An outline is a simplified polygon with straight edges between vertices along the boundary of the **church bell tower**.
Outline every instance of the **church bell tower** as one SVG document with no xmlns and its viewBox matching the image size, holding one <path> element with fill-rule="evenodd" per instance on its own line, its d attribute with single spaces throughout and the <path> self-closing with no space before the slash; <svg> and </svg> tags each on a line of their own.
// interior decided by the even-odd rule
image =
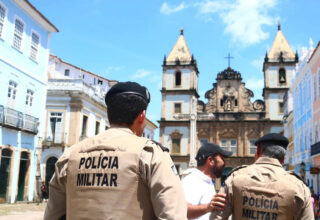
<svg viewBox="0 0 320 220">
<path fill-rule="evenodd" d="M 290 87 L 292 83 L 292 79 L 294 78 L 295 70 L 296 63 L 298 62 L 298 54 L 294 53 L 284 35 L 281 30 L 279 22 L 278 26 L 278 30 L 270 50 L 269 53 L 267 51 L 264 61 L 263 65 L 264 79 L 264 84 L 263 95 L 265 100 L 266 110 L 266 117 L 272 121 L 282 121 L 284 107 L 283 102 L 283 98 L 286 92 Z M 279 132 L 281 126 L 273 128 L 272 132 Z"/>
<path fill-rule="evenodd" d="M 184 37 L 183 29 L 181 29 L 180 35 L 169 55 L 164 57 L 162 68 L 163 68 L 162 92 L 162 100 L 160 126 L 160 142 L 170 149 L 170 153 L 177 168 L 183 170 L 187 168 L 189 161 L 190 149 L 192 144 L 190 138 L 190 124 L 192 113 L 195 109 L 191 106 L 196 106 L 199 97 L 198 92 L 198 75 L 199 73 L 196 60 L 190 52 Z"/>
</svg>

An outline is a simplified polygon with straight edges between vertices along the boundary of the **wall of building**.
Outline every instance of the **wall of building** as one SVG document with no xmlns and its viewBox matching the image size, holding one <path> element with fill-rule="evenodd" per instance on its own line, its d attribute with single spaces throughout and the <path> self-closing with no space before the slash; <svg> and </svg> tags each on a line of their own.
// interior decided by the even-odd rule
<svg viewBox="0 0 320 220">
<path fill-rule="evenodd" d="M 35 182 L 38 140 L 43 132 L 44 112 L 45 107 L 48 61 L 50 32 L 45 28 L 39 25 L 39 22 L 35 20 L 14 2 L 10 0 L 0 0 L 0 4 L 6 9 L 5 21 L 0 40 L 0 93 L 3 94 L 0 98 L 0 105 L 6 109 L 9 108 L 14 112 L 21 112 L 23 115 L 23 124 L 26 123 L 25 115 L 30 115 L 39 121 L 38 131 L 29 132 L 19 129 L 14 129 L 2 127 L 0 134 L 2 146 L 11 146 L 14 150 L 12 155 L 13 165 L 10 169 L 10 196 L 6 202 L 14 203 L 17 200 L 20 165 L 26 162 L 21 162 L 21 152 L 28 152 L 28 158 L 26 163 L 27 171 L 24 184 L 24 193 L 21 198 L 31 201 L 33 200 Z M 21 47 L 18 50 L 14 45 L 15 21 L 18 18 L 23 24 Z M 32 33 L 36 34 L 39 38 L 39 43 L 37 47 L 37 52 L 35 57 L 31 57 L 31 49 Z M 15 98 L 10 98 L 9 97 L 9 81 L 16 82 L 16 87 Z M 33 91 L 31 107 L 26 104 L 27 92 L 29 90 Z M 14 94 L 11 89 L 10 97 Z"/>
<path fill-rule="evenodd" d="M 175 120 L 173 116 L 175 114 L 174 111 L 174 103 L 181 103 L 181 113 L 184 114 L 190 114 L 190 103 L 191 95 L 167 95 L 169 94 L 165 95 L 165 99 L 162 101 L 165 102 L 165 106 L 163 110 L 165 114 L 165 119 L 168 120 Z"/>
<path fill-rule="evenodd" d="M 168 90 L 173 89 L 177 90 L 190 89 L 190 82 L 192 70 L 186 68 L 182 68 L 180 69 L 169 69 L 164 72 L 165 78 L 164 84 L 163 86 Z M 175 74 L 178 70 L 181 71 L 181 86 L 175 86 Z"/>
</svg>

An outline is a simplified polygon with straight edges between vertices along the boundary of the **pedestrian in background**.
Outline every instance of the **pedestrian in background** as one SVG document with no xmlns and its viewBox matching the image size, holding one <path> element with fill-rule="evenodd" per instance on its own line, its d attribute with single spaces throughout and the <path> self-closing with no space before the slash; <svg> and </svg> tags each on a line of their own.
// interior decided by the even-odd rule
<svg viewBox="0 0 320 220">
<path fill-rule="evenodd" d="M 81 219 L 93 219 L 97 220 L 110 219 L 150 220 L 155 219 L 186 220 L 187 209 L 182 187 L 174 165 L 166 148 L 149 139 L 141 137 L 145 126 L 146 110 L 151 96 L 146 88 L 136 83 L 130 82 L 119 82 L 110 89 L 106 95 L 105 99 L 108 110 L 108 119 L 112 127 L 97 136 L 85 140 L 67 149 L 56 164 L 56 171 L 50 183 L 50 197 L 46 209 L 44 219 L 49 220 L 58 219 L 65 215 L 68 220 Z"/>
<path fill-rule="evenodd" d="M 214 197 L 216 193 L 215 186 L 215 179 L 221 177 L 225 164 L 224 157 L 228 157 L 232 155 L 232 152 L 226 151 L 219 146 L 213 143 L 205 143 L 198 151 L 196 156 L 197 164 L 197 168 L 192 168 L 191 172 L 187 176 L 183 178 L 182 183 L 184 190 L 185 195 L 188 206 L 188 213 L 187 215 L 188 219 L 207 220 L 209 219 L 210 214 L 213 210 Z"/>
<path fill-rule="evenodd" d="M 314 213 L 312 207 L 310 190 L 306 184 L 298 176 L 293 173 L 287 172 L 282 166 L 285 156 L 288 143 L 288 139 L 280 134 L 272 133 L 264 136 L 256 141 L 257 150 L 255 156 L 255 163 L 251 165 L 239 167 L 230 172 L 225 182 L 225 186 L 220 189 L 220 193 L 224 193 L 227 195 L 226 208 L 222 211 L 214 211 L 209 219 L 226 219 L 231 213 L 234 220 L 249 219 L 289 220 L 314 220 Z"/>
</svg>

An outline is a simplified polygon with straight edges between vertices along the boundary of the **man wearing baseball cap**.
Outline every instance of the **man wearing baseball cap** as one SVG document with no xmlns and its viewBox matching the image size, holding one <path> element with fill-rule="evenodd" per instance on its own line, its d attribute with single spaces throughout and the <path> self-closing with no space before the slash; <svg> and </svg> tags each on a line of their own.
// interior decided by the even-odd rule
<svg viewBox="0 0 320 220">
<path fill-rule="evenodd" d="M 112 219 L 148 220 L 152 219 L 185 220 L 187 209 L 182 187 L 179 178 L 174 172 L 174 165 L 166 148 L 149 139 L 141 137 L 145 124 L 147 106 L 150 101 L 150 95 L 147 88 L 133 82 L 119 82 L 110 89 L 105 97 L 106 104 L 108 108 L 108 116 L 111 128 L 96 136 L 85 140 L 67 149 L 56 164 L 56 171 L 50 183 L 50 197 L 46 209 L 44 219 L 49 220 L 59 219 L 66 214 L 66 219 L 95 219 L 99 220 Z"/>
<path fill-rule="evenodd" d="M 255 163 L 251 165 L 238 167 L 234 169 L 229 173 L 224 186 L 220 189 L 220 193 L 225 193 L 227 198 L 226 203 L 226 208 L 222 211 L 214 211 L 209 219 L 227 219 L 231 213 L 234 220 L 247 219 L 294 220 L 313 220 L 314 216 L 312 208 L 310 191 L 307 185 L 296 174 L 287 171 L 282 167 L 285 157 L 288 142 L 287 138 L 280 134 L 275 133 L 271 133 L 265 135 L 256 141 L 257 150 L 255 156 Z"/>
<path fill-rule="evenodd" d="M 213 211 L 213 204 L 212 202 L 216 193 L 214 183 L 216 178 L 221 177 L 225 164 L 224 157 L 228 157 L 232 155 L 232 152 L 226 151 L 219 146 L 213 143 L 205 143 L 198 151 L 196 156 L 197 164 L 197 168 L 192 168 L 191 173 L 186 176 L 182 181 L 182 184 L 184 189 L 186 200 L 188 204 L 188 219 L 208 220 L 211 212 Z"/>
</svg>

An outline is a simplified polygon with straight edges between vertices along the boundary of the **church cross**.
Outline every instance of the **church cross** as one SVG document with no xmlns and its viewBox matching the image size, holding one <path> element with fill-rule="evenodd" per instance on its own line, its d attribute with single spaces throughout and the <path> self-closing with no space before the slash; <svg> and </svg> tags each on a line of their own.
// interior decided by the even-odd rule
<svg viewBox="0 0 320 220">
<path fill-rule="evenodd" d="M 234 58 L 235 57 L 231 57 L 229 52 L 227 57 L 223 57 L 226 59 L 228 59 L 228 67 L 230 67 L 230 59 Z"/>
</svg>

